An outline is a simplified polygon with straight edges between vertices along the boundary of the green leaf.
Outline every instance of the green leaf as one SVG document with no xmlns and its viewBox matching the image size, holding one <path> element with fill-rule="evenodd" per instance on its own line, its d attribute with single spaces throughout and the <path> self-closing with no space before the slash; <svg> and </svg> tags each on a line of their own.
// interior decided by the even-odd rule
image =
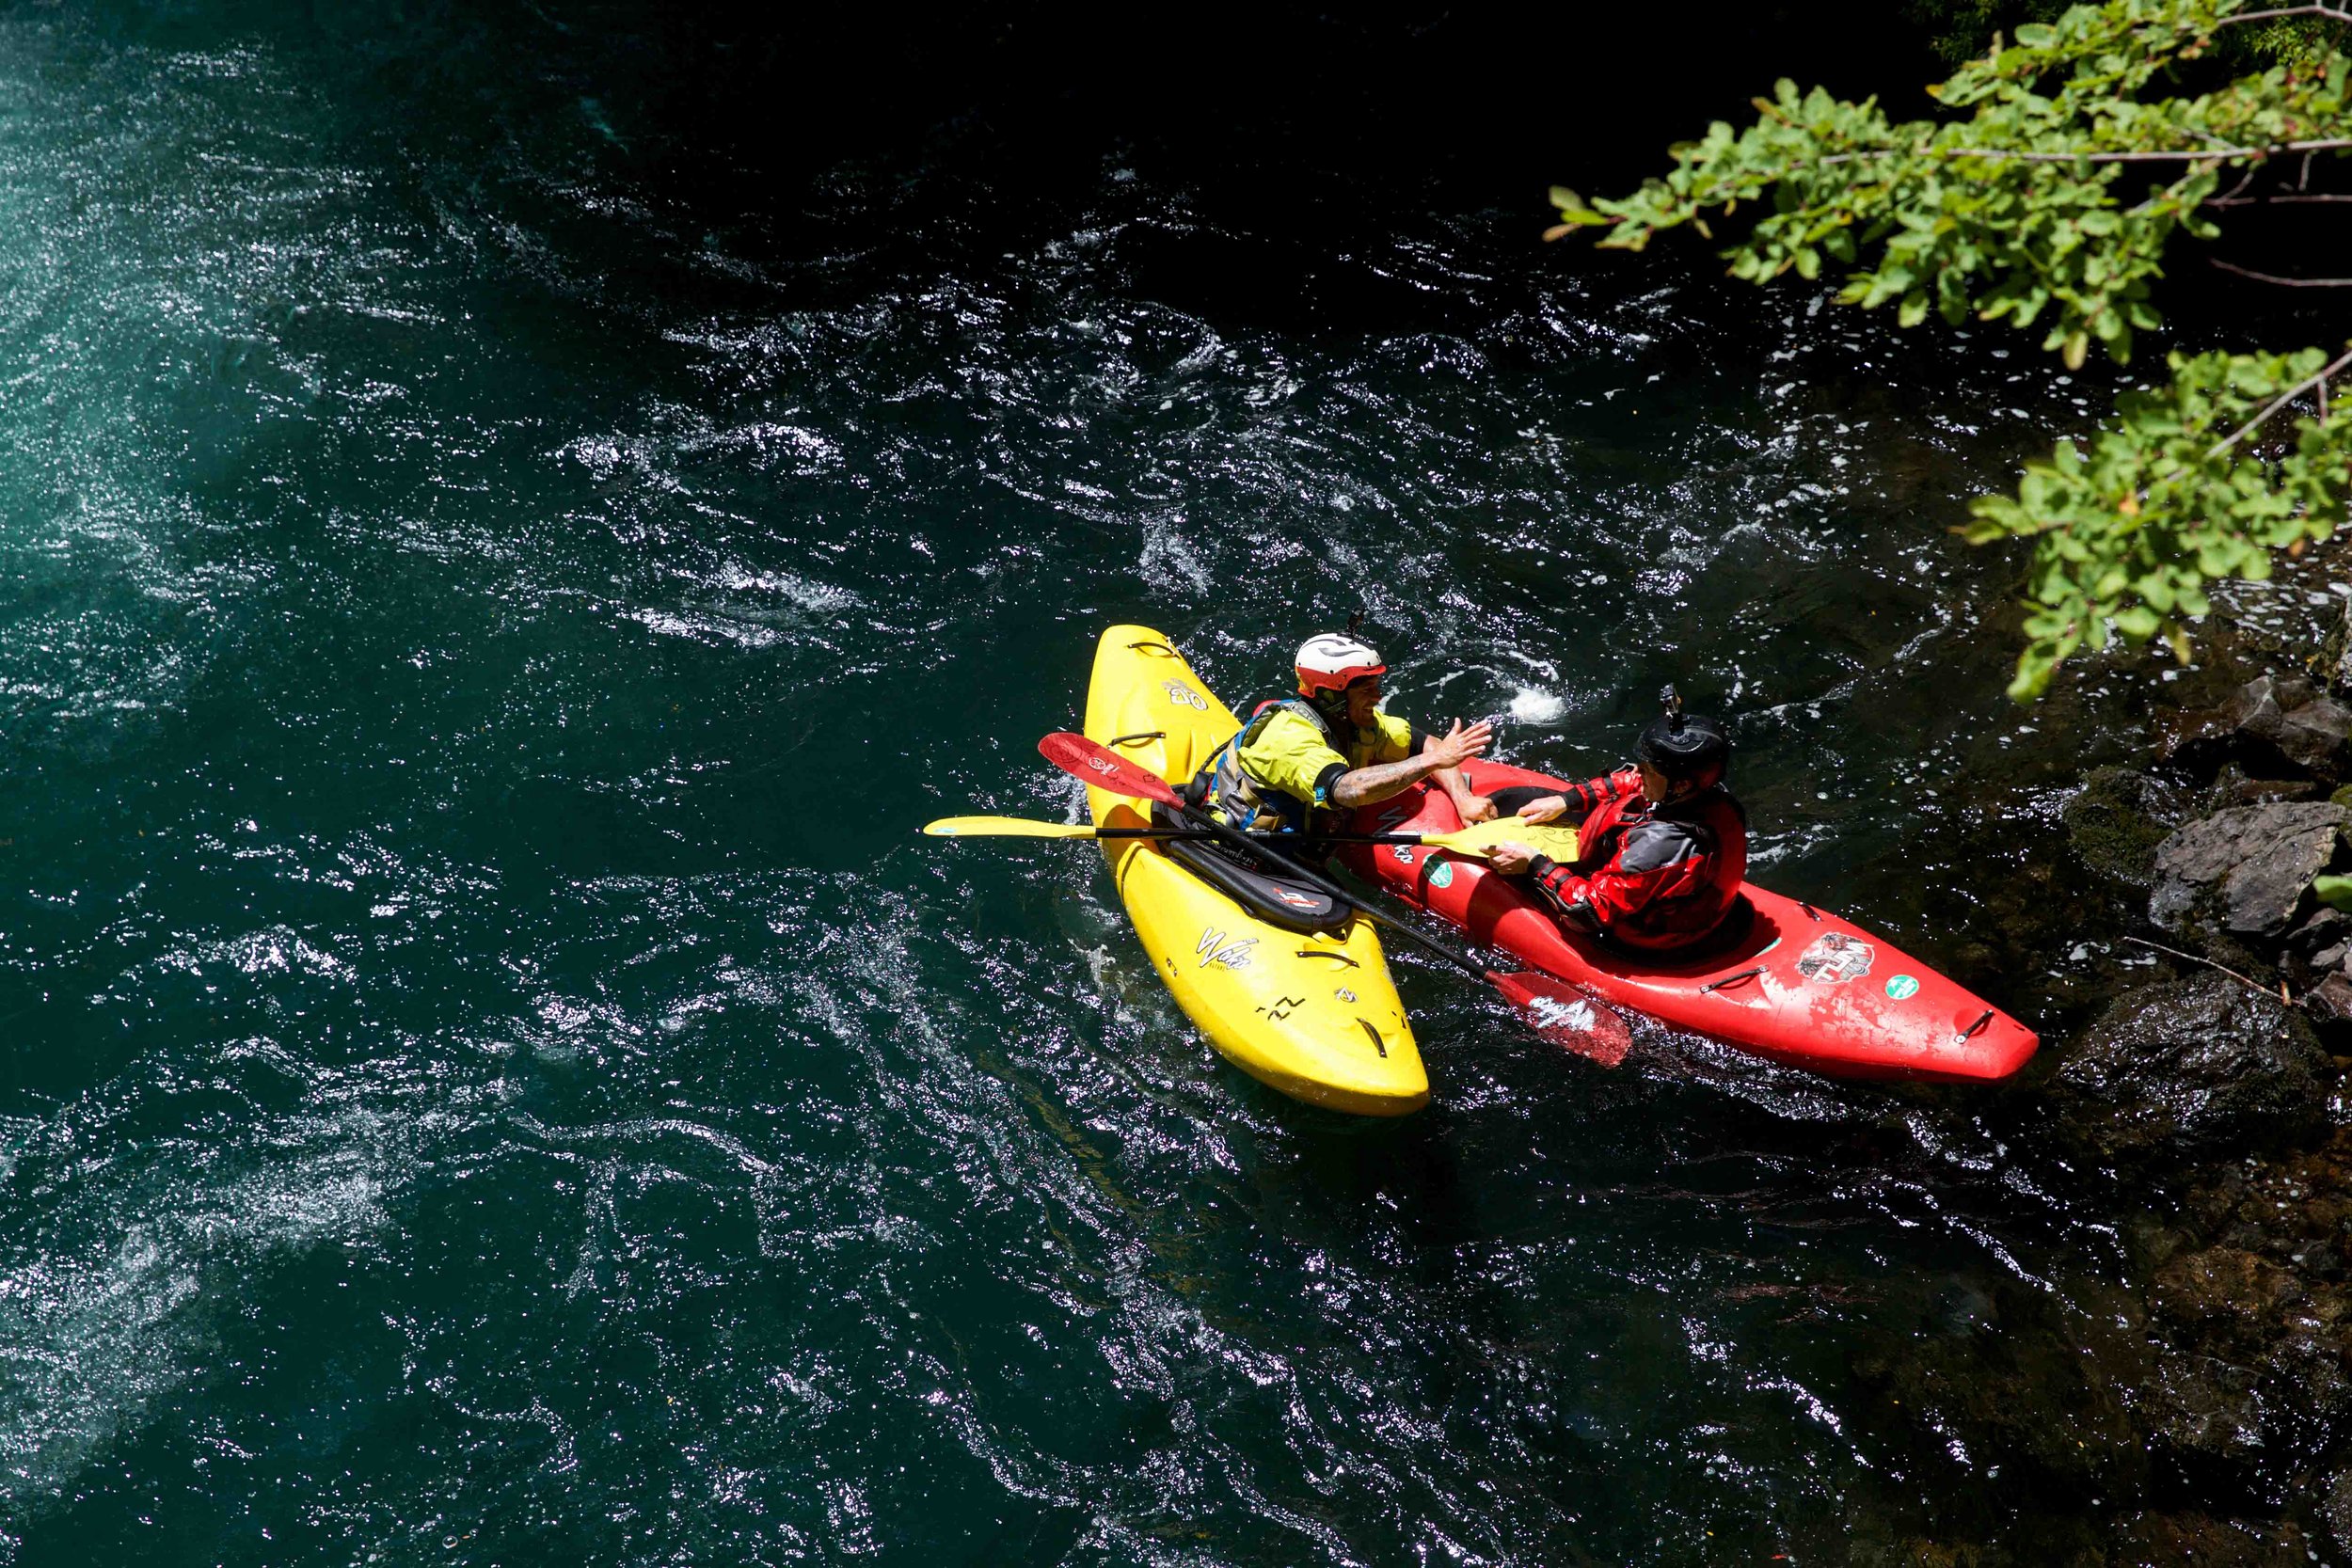
<svg viewBox="0 0 2352 1568">
<path fill-rule="evenodd" d="M 2055 654 L 2038 645 L 2027 649 L 2019 658 L 2015 674 L 2008 689 L 2008 695 L 2017 701 L 2029 701 L 2040 698 L 2045 691 L 2058 661 Z"/>
<path fill-rule="evenodd" d="M 1850 101 L 1783 79 L 1743 127 L 1716 120 L 1700 140 L 1671 149 L 1672 168 L 1628 197 L 1585 204 L 1565 186 L 1550 192 L 1566 229 L 1591 222 L 1600 245 L 1637 253 L 1664 231 L 1743 217 L 1722 255 L 1732 276 L 1760 284 L 1790 273 L 1818 283 L 1827 257 L 1837 301 L 1870 309 L 1897 301 L 1899 325 L 2010 321 L 2078 371 L 2096 342 L 2115 363 L 2128 363 L 2137 336 L 2162 325 L 2151 297 L 2173 236 L 2212 237 L 2211 202 L 2265 155 L 2211 156 L 2199 163 L 2091 161 L 2094 153 L 2251 147 L 2352 135 L 2351 53 L 2333 45 L 2272 64 L 2208 52 L 2230 0 L 2086 0 L 2052 23 L 2031 22 L 1931 89 L 1935 119 L 1893 120 L 1875 99 Z M 2020 540 L 2028 643 L 2011 690 L 2037 694 L 2064 657 L 2114 635 L 2188 647 L 2180 620 L 2210 613 L 2209 581 L 2267 577 L 2275 549 L 2329 536 L 2352 507 L 2352 372 L 2324 420 L 2265 411 L 2283 389 L 2307 387 L 2334 349 L 2285 353 L 2167 355 L 2168 380 L 2122 396 L 2106 427 L 2026 466 L 2011 495 L 1977 498 L 1958 531 L 1976 544 Z M 2232 434 L 2258 417 L 2268 419 L 2259 462 Z"/>
</svg>

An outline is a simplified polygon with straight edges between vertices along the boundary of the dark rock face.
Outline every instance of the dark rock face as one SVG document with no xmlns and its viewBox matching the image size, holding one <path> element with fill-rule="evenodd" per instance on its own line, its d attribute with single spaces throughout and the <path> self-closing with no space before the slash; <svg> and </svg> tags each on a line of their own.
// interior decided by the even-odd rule
<svg viewBox="0 0 2352 1568">
<path fill-rule="evenodd" d="M 2262 1410 L 2254 1391 L 2256 1377 L 2248 1370 L 2209 1357 L 2169 1354 L 2160 1358 L 2153 1380 L 2144 1392 L 2153 1439 L 2172 1469 L 2195 1481 L 2215 1481 L 2233 1488 L 2248 1485 L 2265 1454 Z"/>
<path fill-rule="evenodd" d="M 2154 781 L 2136 769 L 2106 766 L 2090 773 L 2082 791 L 2067 803 L 2061 817 L 2074 851 L 2094 869 L 2133 886 L 2144 888 L 2153 885 L 2154 850 L 2166 836 L 2165 802 L 2158 798 Z"/>
<path fill-rule="evenodd" d="M 2205 1249 L 2172 1260 L 2158 1271 L 2153 1280 L 2153 1307 L 2159 1314 L 2185 1327 L 2220 1326 L 2243 1330 L 2258 1338 L 2274 1316 L 2300 1295 L 2293 1275 L 2246 1249 L 2223 1246 Z"/>
<path fill-rule="evenodd" d="M 1960 1397 L 1961 1378 L 1929 1385 L 1915 1354 L 1886 1374 L 1906 1411 L 1932 1397 L 1939 1414 L 1969 1425 L 2022 1482 L 2122 1499 L 2095 1546 L 2044 1539 L 2038 1560 L 2125 1564 L 2307 1561 L 2352 1564 L 2352 1109 L 2339 1104 L 2352 1059 L 2352 915 L 2316 901 L 2313 876 L 2352 866 L 2352 602 L 2336 641 L 2314 664 L 2304 650 L 2280 650 L 2281 660 L 2327 671 L 2331 693 L 2292 674 L 2249 681 L 2220 708 L 2155 719 L 2159 766 L 2146 774 L 2102 768 L 2066 810 L 2066 831 L 2085 864 L 2150 891 L 2150 917 L 2256 984 L 2208 969 L 2125 993 L 2071 1043 L 2044 1087 L 2050 1148 L 2071 1163 L 2123 1178 L 2132 1209 L 2121 1227 L 2131 1268 L 2104 1340 L 2076 1331 L 2070 1346 L 2084 1367 L 2081 1386 L 2020 1354 L 2015 1386 L 1965 1383 L 1990 1400 L 2122 1410 L 2127 1434 L 2073 1425 L 2076 1454 L 2037 1452 L 2022 1433 Z M 2197 821 L 2149 808 L 2151 791 L 2196 800 Z M 2151 848 L 2145 836 L 2158 821 L 2175 828 Z M 2264 986 L 2292 988 L 2291 1005 Z"/>
<path fill-rule="evenodd" d="M 2152 721 L 2157 760 L 2210 774 L 2231 760 L 2258 779 L 2296 778 L 2337 782 L 2352 775 L 2352 706 L 2322 693 L 2310 682 L 2292 676 L 2265 675 L 2237 689 L 2217 710 L 2178 711 Z"/>
<path fill-rule="evenodd" d="M 2292 787 L 2282 778 L 2328 785 L 2352 777 L 2352 705 L 2320 693 L 2312 683 L 2294 676 L 2265 675 L 2237 689 L 2217 710 L 2176 710 L 2151 721 L 2156 760 L 2208 776 L 2228 767 L 2236 773 L 2235 800 L 2224 797 L 2217 804 L 2242 803 L 2250 792 L 2278 792 Z"/>
<path fill-rule="evenodd" d="M 2306 1537 L 2292 1525 L 2275 1526 L 2194 1514 L 2142 1513 L 2128 1521 L 2119 1535 L 2114 1553 L 2104 1560 L 2109 1568 L 2173 1568 L 2189 1563 L 2204 1568 L 2248 1568 L 2299 1561 L 2307 1558 Z"/>
<path fill-rule="evenodd" d="M 2216 811 L 2231 807 L 2275 802 L 2318 800 L 2327 793 L 2321 784 L 2309 779 L 2260 779 L 2249 777 L 2234 762 L 2221 766 L 2209 791 L 2207 809 Z"/>
<path fill-rule="evenodd" d="M 2153 863 L 2156 885 L 2149 907 L 2153 921 L 2174 930 L 2186 928 L 2207 912 L 2217 913 L 2223 927 L 2233 934 L 2271 938 L 2282 935 L 2294 922 L 2312 877 L 2326 868 L 2337 852 L 2339 830 L 2352 824 L 2352 812 L 2327 801 L 2239 806 L 2182 827 L 2158 845 Z"/>
<path fill-rule="evenodd" d="M 2337 691 L 2352 695 L 2352 597 L 2347 597 L 2344 612 L 2331 638 L 2331 684 Z"/>
<path fill-rule="evenodd" d="M 2352 1468 L 2347 1468 L 2334 1475 L 2321 1493 L 2317 1513 L 2321 1526 L 2339 1552 L 2352 1557 Z"/>
<path fill-rule="evenodd" d="M 2289 947 L 2308 957 L 2313 956 L 2328 947 L 2352 941 L 2352 914 L 2323 905 L 2297 926 L 2288 938 Z"/>
<path fill-rule="evenodd" d="M 2176 764 L 2201 773 L 2211 772 L 2227 754 L 2235 731 L 2223 713 L 2216 710 L 2169 710 L 2154 716 L 2151 721 L 2154 758 L 2158 763 Z"/>
<path fill-rule="evenodd" d="M 2333 779 L 2344 776 L 2347 759 L 2352 759 L 2352 710 L 2330 699 L 2319 698 L 2285 714 L 2275 742 L 2288 760 L 2320 777 Z"/>
<path fill-rule="evenodd" d="M 2341 1024 L 2352 1023 L 2352 981 L 2339 969 L 2336 973 L 2330 974 L 2305 998 L 2305 1005 L 2319 1017 L 2330 1022 Z"/>
<path fill-rule="evenodd" d="M 2225 704 L 2221 711 L 2224 721 L 2244 736 L 2275 742 L 2283 724 L 2287 711 L 2312 702 L 2318 693 L 2310 683 L 2296 678 L 2265 675 L 2242 687 Z"/>
<path fill-rule="evenodd" d="M 2163 1481 L 2202 1497 L 2302 1493 L 2309 1515 L 2327 1529 L 2326 1488 L 2310 1478 L 2352 1471 L 2344 1443 L 2352 1434 L 2352 1302 L 2339 1248 L 2352 1232 L 2352 1134 L 2340 1128 L 2324 1146 L 2265 1159 L 2222 1162 L 2161 1221 L 2151 1214 L 2133 1229 L 2137 1266 L 2144 1271 L 2146 1321 L 2156 1348 L 2153 1373 L 2137 1384 L 2152 1454 Z M 2345 1520 L 2352 1525 L 2352 1480 L 2344 1483 Z"/>
<path fill-rule="evenodd" d="M 2318 1135 L 2328 1123 L 2323 1077 L 2330 1065 L 2307 1022 L 2276 1002 L 2220 974 L 2208 972 L 2183 980 L 2150 986 L 2123 995 L 2086 1032 L 2054 1082 L 2053 1092 L 2074 1137 L 2103 1163 L 2137 1165 L 2167 1158 L 2186 1160 L 2301 1142 Z"/>
</svg>

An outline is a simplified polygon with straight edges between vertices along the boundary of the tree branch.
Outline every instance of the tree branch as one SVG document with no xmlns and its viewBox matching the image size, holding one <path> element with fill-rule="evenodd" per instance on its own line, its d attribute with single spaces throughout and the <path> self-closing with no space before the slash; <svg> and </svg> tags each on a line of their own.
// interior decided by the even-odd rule
<svg viewBox="0 0 2352 1568">
<path fill-rule="evenodd" d="M 2297 6 L 2239 14 L 2219 18 L 2215 25 L 2223 26 L 2257 21 L 2309 15 L 2318 16 L 2341 22 L 2352 22 L 2352 13 L 2317 4 Z"/>
<path fill-rule="evenodd" d="M 2238 182 L 2220 199 L 2227 201 L 2240 197 L 2259 176 L 2262 170 L 2262 165 L 2249 163 Z"/>
<path fill-rule="evenodd" d="M 2220 270 L 2274 285 L 2292 287 L 2352 287 L 2352 277 L 2335 278 L 2296 278 L 2268 274 L 2243 267 L 2216 258 L 2208 258 L 2209 264 Z"/>
<path fill-rule="evenodd" d="M 2274 994 L 2265 987 L 2234 970 L 2207 958 L 2127 934 L 2122 941 L 2212 968 L 2235 980 L 2256 992 L 2269 998 Z M 2296 1005 L 2282 981 L 2276 998 L 2289 1008 Z"/>
<path fill-rule="evenodd" d="M 2332 150 L 2352 148 L 2352 137 L 2276 143 L 2268 146 L 2171 150 L 2150 150 L 2043 152 L 1993 148 L 1928 149 L 1909 150 L 1894 149 L 1835 154 L 1813 161 L 1821 165 L 1907 156 L 1931 156 L 2001 159 L 2029 162 L 2083 162 L 2098 163 L 2219 161 L 2241 157 L 2263 157 L 2281 152 Z"/>
<path fill-rule="evenodd" d="M 2280 203 L 2293 204 L 2352 203 L 2352 195 L 2282 193 L 2278 195 L 2212 198 L 2201 205 L 2207 207 L 2236 207 L 2249 205 Z"/>
<path fill-rule="evenodd" d="M 2352 349 L 2324 367 L 2311 378 L 2282 393 L 2244 426 L 2210 450 L 2206 455 L 2208 459 L 2218 456 L 2250 434 L 2295 398 L 2315 387 L 2324 388 L 2328 378 L 2352 362 Z"/>
<path fill-rule="evenodd" d="M 2074 161 L 2078 159 L 2096 163 L 2158 161 L 2201 162 L 2213 159 L 2262 156 L 2281 152 L 2328 150 L 2352 148 L 2352 137 L 2287 142 L 2259 147 L 2186 150 L 2174 151 L 2133 150 L 2111 152 L 2029 152 L 1999 149 L 1952 149 L 1946 155 L 1959 157 L 2011 158 L 2026 161 Z"/>
</svg>

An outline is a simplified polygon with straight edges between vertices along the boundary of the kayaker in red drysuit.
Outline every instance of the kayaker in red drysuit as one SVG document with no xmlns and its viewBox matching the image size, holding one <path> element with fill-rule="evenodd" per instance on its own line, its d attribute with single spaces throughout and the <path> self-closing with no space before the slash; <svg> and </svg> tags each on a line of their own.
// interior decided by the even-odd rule
<svg viewBox="0 0 2352 1568">
<path fill-rule="evenodd" d="M 1525 787 L 1494 791 L 1496 808 L 1534 823 L 1565 818 L 1578 826 L 1579 859 L 1565 865 L 1521 843 L 1498 843 L 1488 852 L 1489 864 L 1500 873 L 1533 877 L 1564 927 L 1645 952 L 1668 952 L 1698 943 L 1713 932 L 1735 905 L 1747 863 L 1745 813 L 1724 784 L 1731 748 L 1724 730 L 1707 718 L 1683 715 L 1680 699 L 1670 686 L 1663 694 L 1667 710 L 1637 740 L 1637 765 L 1553 794 Z"/>
</svg>

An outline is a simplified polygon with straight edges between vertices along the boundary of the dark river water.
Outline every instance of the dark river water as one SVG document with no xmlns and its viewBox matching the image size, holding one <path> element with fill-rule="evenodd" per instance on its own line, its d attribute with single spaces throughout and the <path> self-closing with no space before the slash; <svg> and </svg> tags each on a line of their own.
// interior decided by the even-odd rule
<svg viewBox="0 0 2352 1568">
<path fill-rule="evenodd" d="M 1297 640 L 1362 609 L 1407 715 L 1501 715 L 1505 755 L 1566 770 L 1613 763 L 1666 678 L 1733 722 L 1762 882 L 1844 910 L 2057 1036 L 2119 974 L 2121 893 L 2087 884 L 2052 820 L 2084 764 L 2126 745 L 2158 680 L 2137 665 L 2072 680 L 2032 712 L 2005 703 L 2016 562 L 1957 543 L 1962 503 L 2112 389 L 2059 383 L 2024 340 L 1905 338 L 1797 289 L 1738 288 L 1687 254 L 1629 259 L 1537 245 L 1542 191 L 1346 165 L 1291 202 L 1230 195 L 1214 155 L 1091 120 L 1052 137 L 946 112 L 875 153 L 846 134 L 780 170 L 679 145 L 675 40 L 610 41 L 540 8 L 340 19 L 322 8 L 0 7 L 0 1560 L 20 1563 L 699 1562 L 1502 1563 L 1824 1561 L 1920 1537 L 2030 1544 L 2046 1521 L 2105 1505 L 2017 1485 L 1944 1414 L 1890 1397 L 1883 1368 L 1914 1354 L 2010 1354 L 2000 1338 L 2097 1311 L 2125 1266 L 2110 1212 L 2032 1148 L 2032 1091 L 1844 1087 L 1653 1032 L 1616 1072 L 1545 1053 L 1450 972 L 1397 958 L 1434 1081 L 1425 1113 L 1373 1125 L 1292 1104 L 1221 1063 L 1153 981 L 1090 847 L 916 838 L 933 815 L 1073 811 L 1033 742 L 1077 721 L 1092 639 L 1113 620 L 1162 627 L 1230 702 L 1272 691 Z"/>
</svg>

